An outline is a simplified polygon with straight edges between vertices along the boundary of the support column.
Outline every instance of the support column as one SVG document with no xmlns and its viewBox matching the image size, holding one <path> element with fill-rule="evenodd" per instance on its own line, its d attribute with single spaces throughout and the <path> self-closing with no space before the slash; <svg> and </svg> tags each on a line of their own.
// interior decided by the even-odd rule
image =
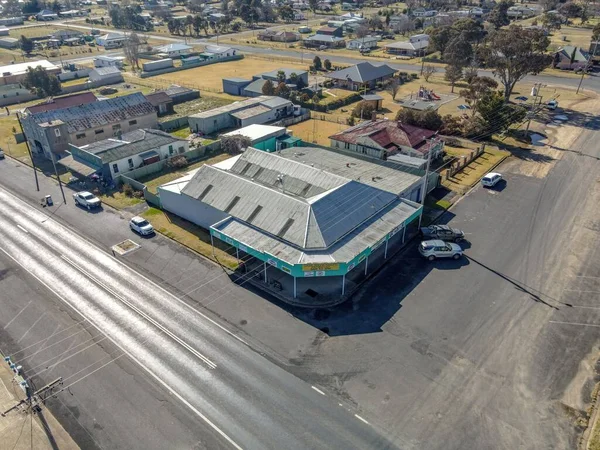
<svg viewBox="0 0 600 450">
<path fill-rule="evenodd" d="M 369 259 L 367 255 L 365 262 L 365 269 L 364 274 L 367 275 L 368 263 L 368 259 Z"/>
<path fill-rule="evenodd" d="M 342 279 L 342 288 L 341 295 L 343 298 L 345 291 L 345 274 L 343 274 Z"/>
<path fill-rule="evenodd" d="M 294 286 L 293 293 L 293 298 L 296 298 L 297 294 L 296 285 L 296 278 L 294 275 L 293 280 L 294 278 L 294 284 L 293 288 Z"/>
<path fill-rule="evenodd" d="M 389 239 L 386 239 L 385 246 L 384 255 L 384 259 L 387 259 L 388 243 Z"/>
<path fill-rule="evenodd" d="M 215 258 L 214 243 L 214 239 L 212 233 L 211 236 L 211 245 L 213 258 Z"/>
<path fill-rule="evenodd" d="M 268 263 L 264 262 L 264 282 L 267 283 L 267 264 Z"/>
<path fill-rule="evenodd" d="M 403 228 L 403 232 L 402 243 L 406 242 L 405 241 L 406 223 Z"/>
</svg>

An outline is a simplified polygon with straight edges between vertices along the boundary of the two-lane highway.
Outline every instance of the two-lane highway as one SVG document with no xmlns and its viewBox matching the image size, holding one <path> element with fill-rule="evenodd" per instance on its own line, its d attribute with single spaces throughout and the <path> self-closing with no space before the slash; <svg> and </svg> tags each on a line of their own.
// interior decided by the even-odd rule
<svg viewBox="0 0 600 450">
<path fill-rule="evenodd" d="M 372 426 L 309 385 L 254 352 L 241 341 L 170 293 L 31 206 L 0 188 L 0 250 L 33 276 L 90 323 L 119 349 L 115 357 L 125 355 L 133 360 L 179 402 L 216 432 L 227 447 L 252 449 L 392 448 L 387 440 Z M 79 377 L 71 376 L 65 384 L 76 383 Z"/>
</svg>

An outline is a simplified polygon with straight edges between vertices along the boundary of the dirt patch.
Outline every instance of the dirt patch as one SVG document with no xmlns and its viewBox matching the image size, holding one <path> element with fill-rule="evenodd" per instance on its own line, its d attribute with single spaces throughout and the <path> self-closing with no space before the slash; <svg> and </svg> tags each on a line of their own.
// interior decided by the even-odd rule
<svg viewBox="0 0 600 450">
<path fill-rule="evenodd" d="M 330 146 L 330 141 L 328 137 L 339 132 L 349 127 L 346 124 L 329 122 L 320 120 L 311 119 L 289 127 L 292 131 L 293 129 L 294 136 L 301 138 L 306 144 L 316 144 L 326 146 Z"/>
</svg>

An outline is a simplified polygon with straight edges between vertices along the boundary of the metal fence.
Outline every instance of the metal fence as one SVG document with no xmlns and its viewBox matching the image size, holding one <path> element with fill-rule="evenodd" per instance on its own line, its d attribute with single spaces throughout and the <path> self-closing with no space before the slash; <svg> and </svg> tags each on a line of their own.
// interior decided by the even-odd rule
<svg viewBox="0 0 600 450">
<path fill-rule="evenodd" d="M 218 63 L 223 62 L 243 59 L 245 55 L 233 55 L 231 56 L 225 57 L 213 60 L 201 61 L 196 64 L 191 64 L 184 66 L 175 67 L 171 67 L 154 71 L 148 72 L 140 72 L 140 78 L 146 78 L 173 72 L 195 68 Z"/>
</svg>

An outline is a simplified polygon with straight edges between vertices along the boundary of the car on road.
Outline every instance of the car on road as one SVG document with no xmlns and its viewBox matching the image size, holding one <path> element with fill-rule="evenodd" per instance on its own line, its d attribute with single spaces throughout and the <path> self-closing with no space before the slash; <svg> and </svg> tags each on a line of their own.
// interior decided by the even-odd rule
<svg viewBox="0 0 600 450">
<path fill-rule="evenodd" d="M 4 159 L 5 157 L 5 155 L 2 149 L 0 147 L 0 159 Z"/>
<path fill-rule="evenodd" d="M 494 187 L 498 182 L 502 180 L 502 175 L 498 173 L 491 172 L 482 177 L 481 182 L 484 187 Z"/>
<path fill-rule="evenodd" d="M 95 196 L 91 193 L 86 191 L 81 192 L 73 193 L 73 197 L 76 204 L 85 207 L 89 210 L 93 208 L 101 207 L 101 201 Z"/>
<path fill-rule="evenodd" d="M 450 227 L 446 225 L 429 225 L 431 226 L 421 228 L 420 233 L 421 237 L 425 240 L 438 240 L 458 242 L 464 240 L 464 232 L 458 229 Z"/>
<path fill-rule="evenodd" d="M 135 216 L 130 220 L 129 225 L 131 230 L 143 236 L 150 235 L 154 233 L 154 229 L 152 225 L 145 219 L 139 216 Z"/>
<path fill-rule="evenodd" d="M 557 100 L 551 100 L 547 102 L 545 106 L 547 107 L 545 108 L 552 110 L 556 110 L 558 106 L 559 105 Z"/>
<path fill-rule="evenodd" d="M 463 255 L 463 250 L 458 244 L 446 242 L 438 239 L 436 240 L 432 240 L 422 241 L 419 247 L 419 253 L 424 257 L 430 261 L 432 261 L 438 258 L 451 258 L 457 260 Z"/>
</svg>

